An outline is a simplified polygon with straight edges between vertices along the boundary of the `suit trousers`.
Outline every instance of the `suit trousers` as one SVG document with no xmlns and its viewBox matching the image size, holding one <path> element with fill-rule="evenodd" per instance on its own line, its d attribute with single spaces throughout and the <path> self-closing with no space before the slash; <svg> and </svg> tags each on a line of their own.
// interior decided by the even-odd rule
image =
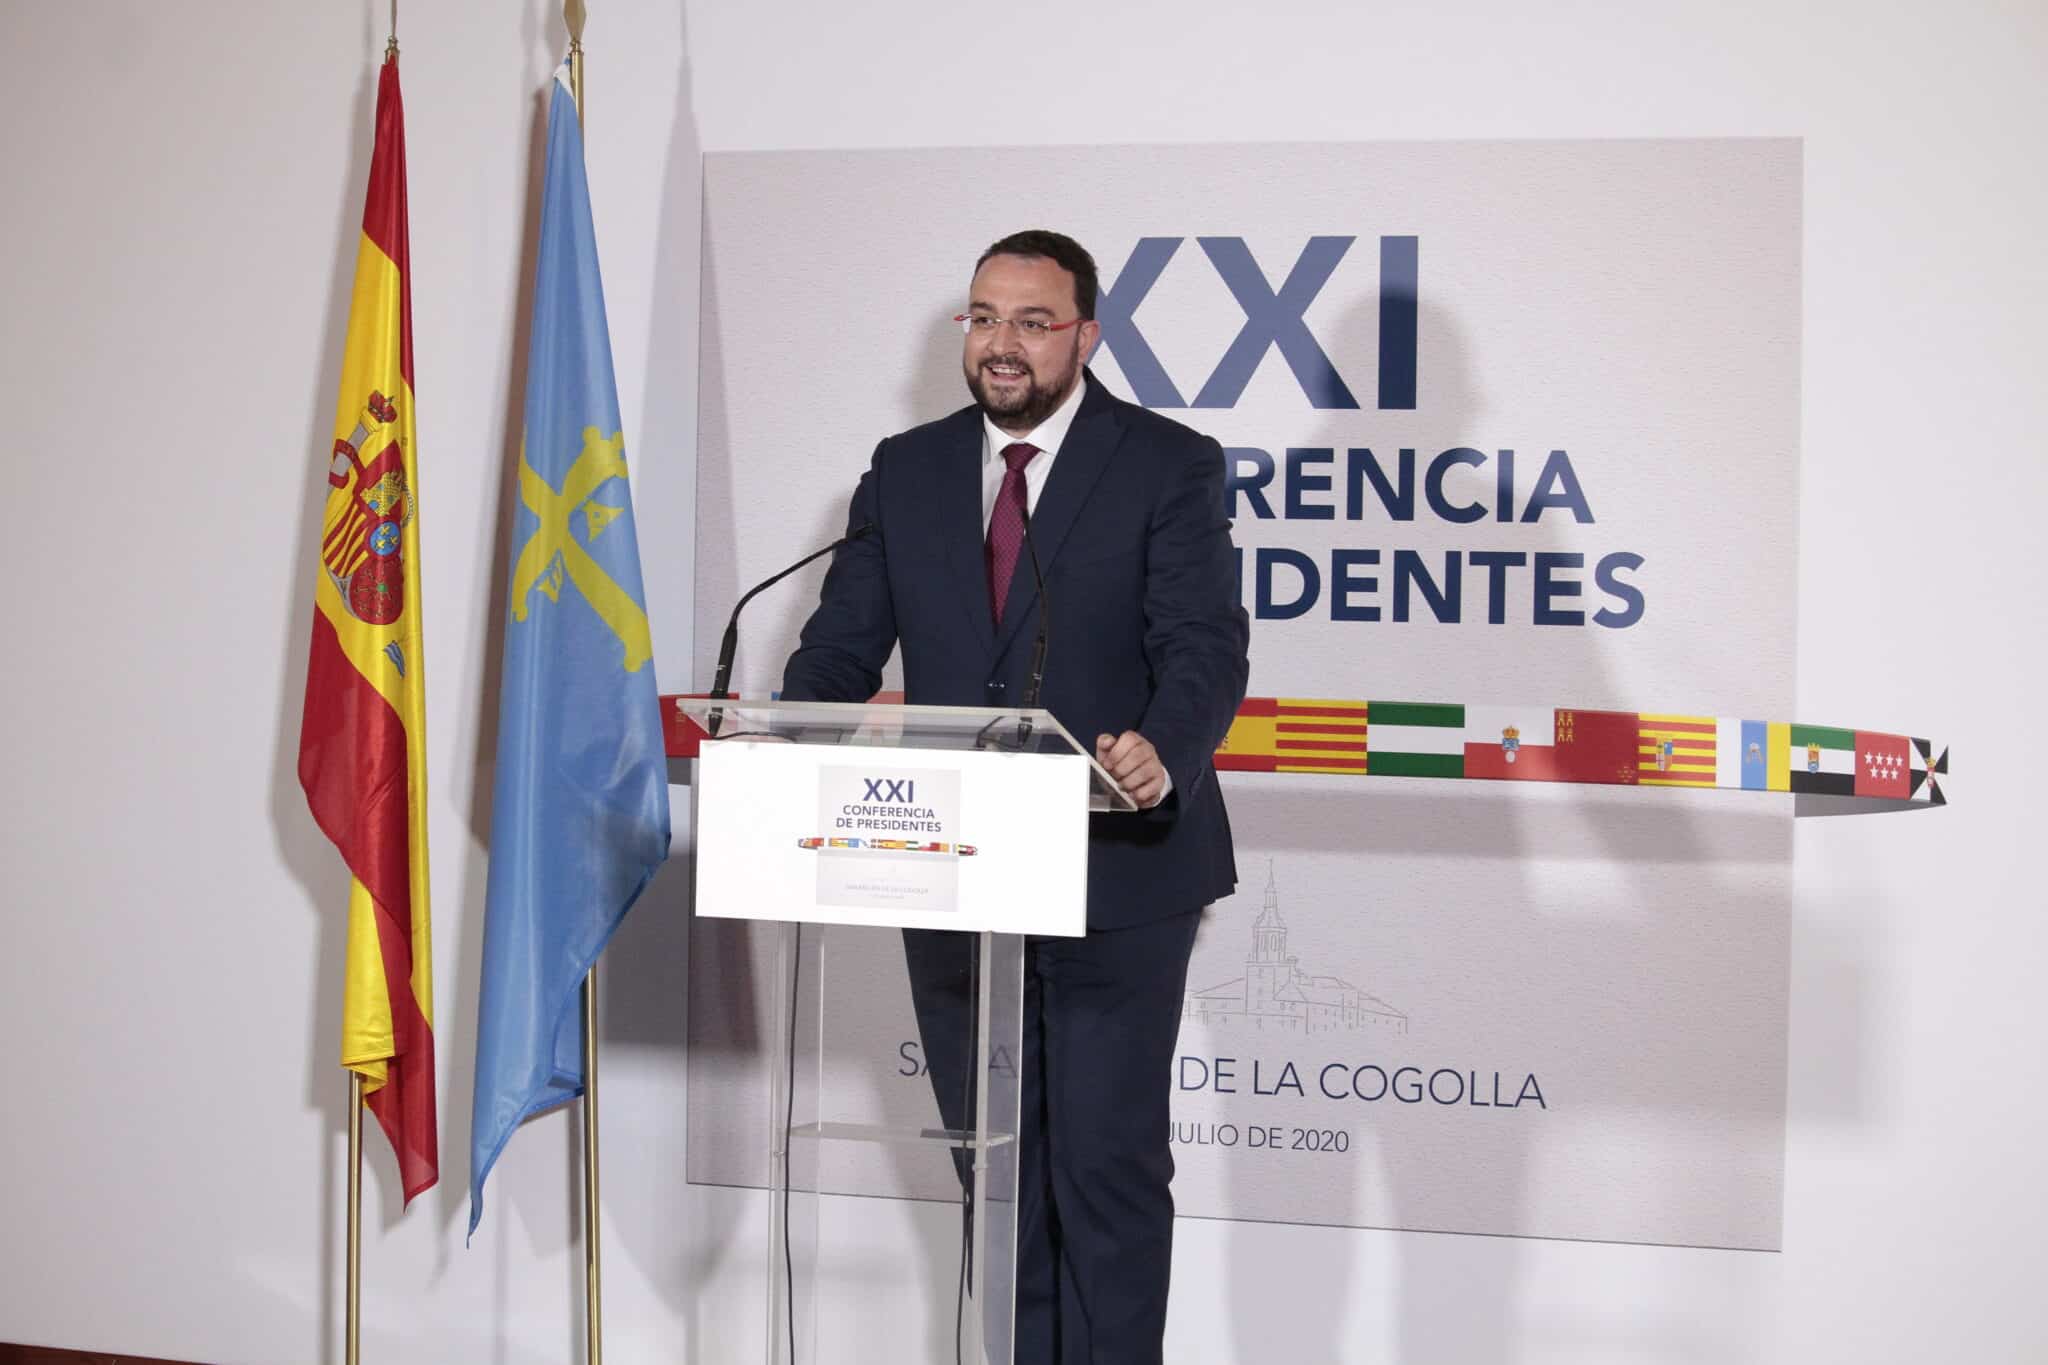
<svg viewBox="0 0 2048 1365">
<path fill-rule="evenodd" d="M 1173 1059 L 1192 944 L 1201 917 L 1198 909 L 1115 930 L 1092 930 L 1081 938 L 1032 938 L 1026 952 L 1023 1009 L 1015 1354 L 1016 1365 L 1157 1365 L 1162 1359 L 1173 1229 L 1170 1097 Z M 904 939 L 920 1032 L 940 1113 L 949 1127 L 966 1126 L 967 1063 L 975 935 L 906 929 Z"/>
</svg>

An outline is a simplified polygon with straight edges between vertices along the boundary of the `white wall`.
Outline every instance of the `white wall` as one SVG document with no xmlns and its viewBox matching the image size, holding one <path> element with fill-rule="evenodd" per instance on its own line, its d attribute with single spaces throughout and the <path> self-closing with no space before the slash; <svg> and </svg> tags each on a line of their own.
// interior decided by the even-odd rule
<svg viewBox="0 0 2048 1365">
<path fill-rule="evenodd" d="M 2034 1000 L 2048 957 L 2036 844 L 2048 803 L 2027 788 L 2043 650 L 2034 521 L 2042 504 L 2048 188 L 2039 173 L 2048 13 L 2029 5 L 1470 4 L 1446 15 L 1339 5 L 1044 7 L 674 5 L 598 0 L 591 23 L 591 164 L 663 686 L 686 682 L 700 151 L 758 148 L 1527 136 L 1803 135 L 1808 233 L 1798 712 L 1950 738 L 1958 803 L 1943 812 L 1798 822 L 1786 1228 L 1781 1256 L 1187 1222 L 1180 1228 L 1172 1361 L 2024 1361 L 2048 1354 L 2038 1223 L 2048 1208 Z M 8 509 L 0 555 L 14 625 L 0 697 L 8 763 L 0 1036 L 12 1041 L 0 1134 L 0 1337 L 218 1361 L 323 1360 L 337 1340 L 342 1073 L 333 1065 L 342 872 L 306 816 L 293 773 L 318 500 L 384 4 L 236 5 L 10 5 L 0 14 L 13 94 L 0 145 L 10 189 L 0 270 Z M 421 434 L 444 1184 L 399 1218 L 389 1157 L 372 1138 L 366 1358 L 436 1362 L 563 1360 L 580 1340 L 573 1142 L 560 1116 L 524 1131 L 499 1166 L 476 1245 L 460 1241 L 509 463 L 516 435 L 523 279 L 537 189 L 537 93 L 564 39 L 549 4 L 404 6 Z M 607 1346 L 618 1361 L 755 1359 L 759 1197 L 683 1185 L 678 887 L 658 882 L 613 953 L 606 1021 Z M 857 324 L 791 318 L 792 345 L 862 347 Z M 911 1214 L 874 1220 L 892 1248 L 915 1243 Z"/>
</svg>

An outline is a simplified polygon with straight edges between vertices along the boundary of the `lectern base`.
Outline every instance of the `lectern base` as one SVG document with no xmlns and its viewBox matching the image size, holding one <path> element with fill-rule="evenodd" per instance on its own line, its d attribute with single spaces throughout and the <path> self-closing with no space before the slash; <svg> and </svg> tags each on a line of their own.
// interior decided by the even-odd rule
<svg viewBox="0 0 2048 1365">
<path fill-rule="evenodd" d="M 838 1051 L 834 1018 L 872 1008 L 872 997 L 884 984 L 834 969 L 852 935 L 901 936 L 895 929 L 784 923 L 777 926 L 776 1058 L 769 1117 L 771 1200 L 767 1359 L 774 1365 L 830 1365 L 858 1354 L 853 1340 L 829 1340 L 821 1330 L 820 1301 L 837 1293 L 879 1292 L 895 1305 L 921 1300 L 955 1332 L 961 1361 L 1006 1365 L 1013 1358 L 1017 1179 L 1024 936 L 984 932 L 966 935 L 963 980 L 933 980 L 927 963 L 909 972 L 928 1068 L 910 1092 L 920 1121 L 903 1121 L 904 1088 Z M 821 1232 L 820 1204 L 841 1186 L 834 1177 L 856 1143 L 894 1148 L 900 1162 L 950 1165 L 962 1193 L 960 1251 L 954 1267 L 931 1257 L 932 1280 L 920 1295 L 910 1286 L 833 1285 L 835 1275 L 859 1275 L 861 1247 L 828 1243 Z M 946 1058 L 968 1058 L 965 1074 Z"/>
</svg>

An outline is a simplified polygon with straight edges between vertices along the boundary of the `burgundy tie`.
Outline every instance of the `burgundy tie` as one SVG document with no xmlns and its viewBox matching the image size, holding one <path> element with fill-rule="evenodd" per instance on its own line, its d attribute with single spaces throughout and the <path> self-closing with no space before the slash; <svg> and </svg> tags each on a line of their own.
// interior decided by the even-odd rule
<svg viewBox="0 0 2048 1365">
<path fill-rule="evenodd" d="M 985 554 L 992 619 L 1000 627 L 1007 594 L 1024 538 L 1024 519 L 1028 495 L 1024 469 L 1039 449 L 1029 443 L 1018 442 L 1005 446 L 1001 452 L 1007 466 L 992 512 L 985 544 Z"/>
</svg>

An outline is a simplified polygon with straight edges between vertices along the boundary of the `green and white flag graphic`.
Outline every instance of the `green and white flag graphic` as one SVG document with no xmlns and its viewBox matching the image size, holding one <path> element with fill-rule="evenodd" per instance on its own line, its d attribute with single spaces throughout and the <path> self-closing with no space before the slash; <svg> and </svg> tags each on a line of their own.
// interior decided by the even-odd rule
<svg viewBox="0 0 2048 1365">
<path fill-rule="evenodd" d="M 1368 775 L 1459 778 L 1465 774 L 1463 757 L 1465 709 L 1461 704 L 1443 704 L 1367 701 Z"/>
</svg>

